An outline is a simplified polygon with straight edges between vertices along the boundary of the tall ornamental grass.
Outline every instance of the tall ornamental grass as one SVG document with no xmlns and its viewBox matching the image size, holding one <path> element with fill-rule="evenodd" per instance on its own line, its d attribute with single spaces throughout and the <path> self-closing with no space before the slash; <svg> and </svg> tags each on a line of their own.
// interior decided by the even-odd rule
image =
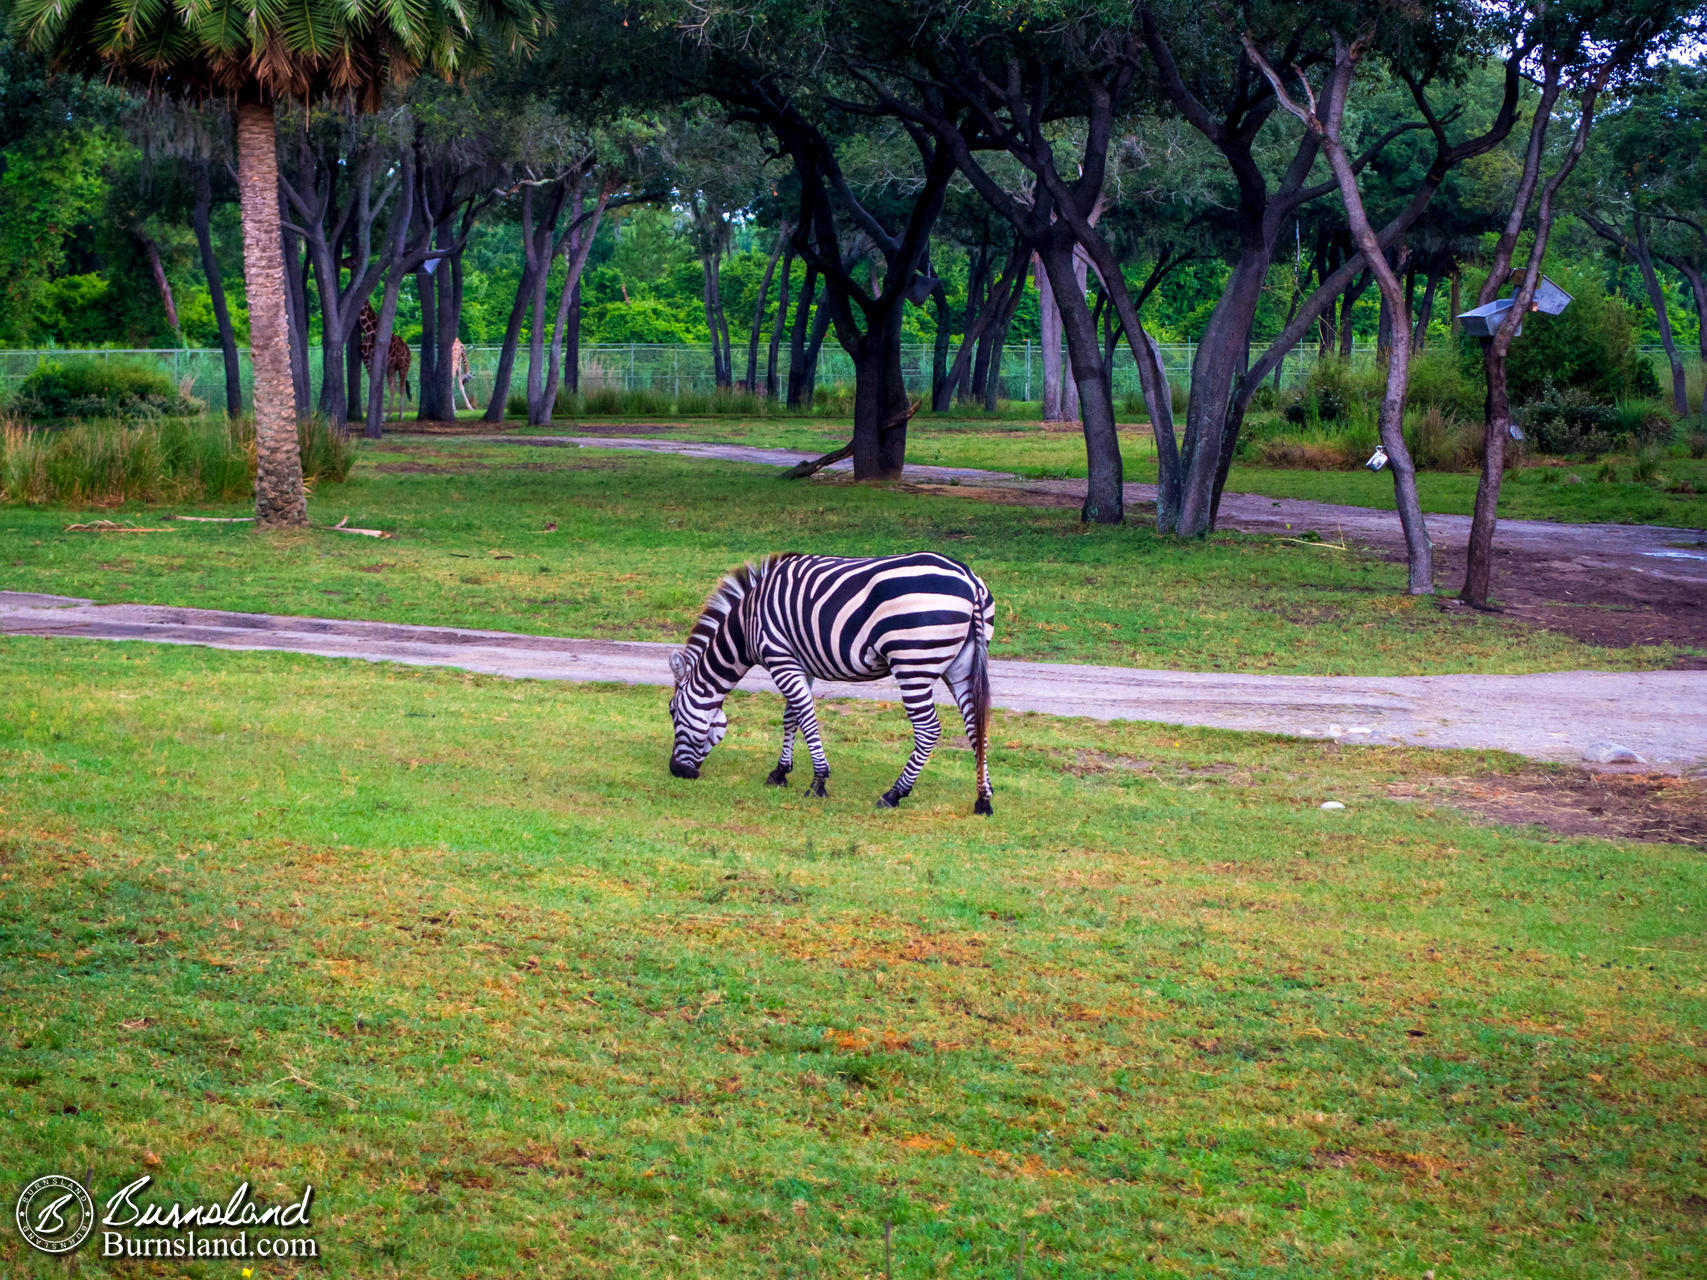
<svg viewBox="0 0 1707 1280">
<path fill-rule="evenodd" d="M 0 423 L 0 503 L 94 507 L 190 501 L 240 501 L 252 495 L 257 460 L 253 419 L 211 417 L 164 419 L 136 426 L 108 419 L 60 429 L 39 429 L 11 419 Z M 298 434 L 305 479 L 341 483 L 348 475 L 356 459 L 353 443 L 342 433 L 330 430 L 317 418 L 299 425 Z"/>
</svg>

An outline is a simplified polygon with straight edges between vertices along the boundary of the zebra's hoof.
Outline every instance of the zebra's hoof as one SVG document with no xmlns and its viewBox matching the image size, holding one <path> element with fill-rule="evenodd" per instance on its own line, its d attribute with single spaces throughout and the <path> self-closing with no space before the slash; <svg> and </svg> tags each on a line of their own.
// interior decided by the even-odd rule
<svg viewBox="0 0 1707 1280">
<path fill-rule="evenodd" d="M 822 776 L 815 776 L 807 792 L 808 796 L 823 798 L 827 796 L 826 785 L 826 778 Z"/>
<path fill-rule="evenodd" d="M 974 810 L 975 815 L 989 816 L 993 815 L 993 808 L 989 797 L 980 795 L 976 800 Z"/>
<path fill-rule="evenodd" d="M 900 797 L 891 792 L 885 792 L 877 798 L 875 807 L 881 809 L 893 809 L 898 808 Z"/>
<path fill-rule="evenodd" d="M 767 775 L 765 782 L 767 786 L 784 787 L 788 786 L 788 777 L 789 771 L 777 766 Z"/>
</svg>

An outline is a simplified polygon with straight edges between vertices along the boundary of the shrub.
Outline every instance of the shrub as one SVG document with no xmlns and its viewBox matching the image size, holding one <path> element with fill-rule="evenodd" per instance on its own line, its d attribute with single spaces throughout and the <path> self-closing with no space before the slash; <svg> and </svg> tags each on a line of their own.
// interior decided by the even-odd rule
<svg viewBox="0 0 1707 1280">
<path fill-rule="evenodd" d="M 132 421 L 148 421 L 170 416 L 187 416 L 205 412 L 205 404 L 180 393 L 163 370 L 132 362 L 114 362 L 84 359 L 42 361 L 24 380 L 13 400 L 13 411 L 32 420 L 114 418 Z"/>
<path fill-rule="evenodd" d="M 1687 445 L 1689 456 L 1695 459 L 1707 458 L 1707 431 L 1693 431 L 1688 438 Z"/>
<path fill-rule="evenodd" d="M 1616 448 L 1663 444 L 1671 438 L 1676 426 L 1660 404 L 1653 401 L 1629 400 L 1609 405 L 1596 400 L 1593 394 L 1580 388 L 1558 387 L 1545 381 L 1540 395 L 1517 411 L 1521 424 L 1538 451 L 1553 454 L 1575 454 L 1593 458 Z"/>
<path fill-rule="evenodd" d="M 0 432 L 0 502 L 97 506 L 192 500 L 241 500 L 253 491 L 256 452 L 252 419 L 177 419 L 133 425 L 114 420 L 92 422 L 56 430 L 35 429 L 9 421 Z M 345 480 L 354 463 L 354 441 L 317 419 L 299 426 L 299 442 L 306 480 L 335 482 Z"/>
</svg>

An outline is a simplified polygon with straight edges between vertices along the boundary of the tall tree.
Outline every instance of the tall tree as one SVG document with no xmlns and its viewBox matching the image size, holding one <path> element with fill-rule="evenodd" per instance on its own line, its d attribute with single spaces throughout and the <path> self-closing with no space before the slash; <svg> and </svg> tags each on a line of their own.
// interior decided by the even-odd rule
<svg viewBox="0 0 1707 1280">
<path fill-rule="evenodd" d="M 1510 210 L 1494 248 L 1480 303 L 1490 304 L 1516 275 L 1511 308 L 1486 344 L 1483 363 L 1487 386 L 1483 459 L 1467 548 L 1466 578 L 1459 598 L 1476 608 L 1488 606 L 1497 509 L 1512 418 L 1507 381 L 1510 348 L 1525 315 L 1532 308 L 1562 189 L 1583 153 L 1602 93 L 1612 83 L 1642 76 L 1654 54 L 1688 39 L 1699 39 L 1706 18 L 1697 7 L 1668 0 L 1556 0 L 1529 10 L 1523 40 L 1530 48 L 1539 93 Z M 1534 209 L 1527 262 L 1514 273 L 1512 266 Z M 1549 145 L 1560 132 L 1567 138 L 1562 147 Z"/>
<path fill-rule="evenodd" d="M 1671 371 L 1674 407 L 1679 416 L 1690 413 L 1686 369 L 1676 341 L 1658 268 L 1669 264 L 1685 277 L 1700 312 L 1707 301 L 1702 220 L 1707 214 L 1707 73 L 1699 67 L 1669 66 L 1651 84 L 1640 87 L 1607 112 L 1590 145 L 1590 181 L 1576 199 L 1582 221 L 1637 265 Z M 1707 337 L 1702 337 L 1703 366 L 1707 368 Z"/>
<path fill-rule="evenodd" d="M 243 220 L 258 456 L 256 487 L 257 520 L 264 525 L 303 525 L 307 518 L 294 411 L 274 118 L 278 102 L 331 93 L 372 108 L 385 87 L 425 70 L 452 79 L 481 68 L 496 50 L 524 53 L 551 19 L 541 0 L 422 0 L 409 7 L 375 1 L 235 0 L 215 11 L 200 0 L 174 0 L 140 8 L 120 0 L 13 0 L 8 27 L 13 40 L 54 60 L 63 69 L 130 82 L 148 91 L 176 96 L 215 97 L 234 103 L 238 179 Z"/>
</svg>

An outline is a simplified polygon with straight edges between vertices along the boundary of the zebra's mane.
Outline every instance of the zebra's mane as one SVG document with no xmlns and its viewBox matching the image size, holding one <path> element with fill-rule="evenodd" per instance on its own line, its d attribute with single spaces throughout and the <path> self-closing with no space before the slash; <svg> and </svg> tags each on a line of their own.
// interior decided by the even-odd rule
<svg viewBox="0 0 1707 1280">
<path fill-rule="evenodd" d="M 678 652 L 679 662 L 672 664 L 676 672 L 676 682 L 678 686 L 691 675 L 713 638 L 740 602 L 760 585 L 768 571 L 791 553 L 772 553 L 756 564 L 749 562 L 725 575 L 710 594 L 686 642 Z"/>
</svg>

